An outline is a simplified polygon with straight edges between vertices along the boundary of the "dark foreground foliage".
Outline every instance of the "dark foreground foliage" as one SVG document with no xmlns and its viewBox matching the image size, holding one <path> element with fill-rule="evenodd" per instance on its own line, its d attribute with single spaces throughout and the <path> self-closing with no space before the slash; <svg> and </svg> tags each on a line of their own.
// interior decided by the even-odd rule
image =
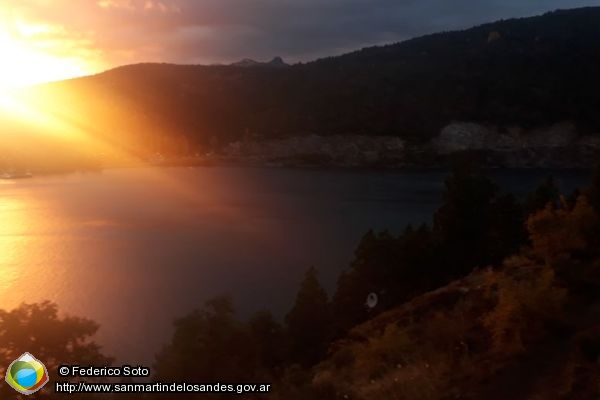
<svg viewBox="0 0 600 400">
<path fill-rule="evenodd" d="M 600 215 L 596 199 L 600 181 L 596 178 L 588 188 L 566 198 L 559 195 L 550 178 L 522 202 L 501 193 L 495 185 L 477 171 L 459 168 L 448 178 L 444 203 L 435 216 L 433 226 L 409 227 L 400 234 L 368 232 L 358 246 L 353 263 L 341 277 L 331 301 L 319 283 L 315 267 L 305 273 L 294 305 L 281 323 L 267 311 L 260 311 L 244 322 L 237 317 L 231 299 L 222 296 L 208 301 L 198 310 L 177 320 L 172 340 L 157 354 L 152 378 L 160 381 L 272 383 L 271 394 L 243 395 L 248 398 L 293 400 L 376 399 L 430 400 L 459 399 L 538 399 L 542 400 L 593 399 L 600 397 Z M 106 364 L 111 362 L 90 339 L 98 327 L 89 320 L 59 316 L 54 305 L 25 305 L 13 312 L 0 311 L 0 354 L 6 366 L 25 349 L 44 359 L 50 369 L 55 369 L 57 363 Z M 182 399 L 226 399 L 238 395 L 204 394 L 177 394 Z M 121 395 L 117 398 L 146 399 L 171 399 L 176 395 Z M 371 309 L 364 305 L 368 293 L 379 293 L 380 302 Z M 20 398 L 1 381 L 0 392 L 2 399 Z M 45 390 L 39 398 L 60 399 L 67 397 Z M 43 338 L 32 336 L 30 332 L 44 332 Z"/>
</svg>

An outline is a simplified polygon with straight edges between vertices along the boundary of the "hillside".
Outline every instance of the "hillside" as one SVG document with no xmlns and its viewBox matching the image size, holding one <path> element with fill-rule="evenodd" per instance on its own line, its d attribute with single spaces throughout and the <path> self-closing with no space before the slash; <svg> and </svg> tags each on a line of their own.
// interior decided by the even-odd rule
<svg viewBox="0 0 600 400">
<path fill-rule="evenodd" d="M 355 327 L 344 337 L 331 346 L 328 357 L 313 369 L 310 384 L 315 392 L 328 393 L 331 398 L 366 399 L 380 398 L 393 399 L 549 399 L 596 399 L 600 393 L 598 376 L 600 356 L 600 299 L 598 295 L 600 264 L 596 235 L 600 226 L 598 215 L 586 198 L 580 197 L 574 205 L 556 209 L 551 205 L 528 217 L 527 224 L 530 244 L 522 248 L 519 254 L 506 258 L 500 267 L 475 270 L 465 277 L 392 308 Z"/>
<path fill-rule="evenodd" d="M 501 271 L 476 271 L 467 277 L 432 292 L 420 296 L 353 329 L 346 338 L 333 346 L 327 359 L 314 368 L 311 386 L 318 392 L 336 393 L 330 398 L 370 399 L 374 398 L 429 399 L 593 399 L 597 392 L 598 323 L 600 308 L 597 303 L 582 305 L 565 300 L 567 291 L 554 281 L 554 276 L 550 269 L 520 257 L 507 260 L 512 265 Z M 571 315 L 566 318 L 564 308 L 570 309 Z"/>
<path fill-rule="evenodd" d="M 327 136 L 346 135 L 399 137 L 409 144 L 425 145 L 452 121 L 474 122 L 502 130 L 515 126 L 522 130 L 548 127 L 556 123 L 571 122 L 579 135 L 600 133 L 600 76 L 600 7 L 551 12 L 537 17 L 499 21 L 463 31 L 440 33 L 386 46 L 369 48 L 348 54 L 282 68 L 261 68 L 242 66 L 208 66 L 145 64 L 125 66 L 93 76 L 34 87 L 26 96 L 40 102 L 40 107 L 76 120 L 77 126 L 110 143 L 139 151 L 186 152 L 224 149 L 230 142 L 314 135 Z"/>
</svg>

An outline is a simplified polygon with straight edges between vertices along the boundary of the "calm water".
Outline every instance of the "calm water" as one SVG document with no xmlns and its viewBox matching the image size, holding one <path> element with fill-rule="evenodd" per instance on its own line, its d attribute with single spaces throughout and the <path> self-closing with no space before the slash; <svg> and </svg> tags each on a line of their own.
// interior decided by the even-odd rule
<svg viewBox="0 0 600 400">
<path fill-rule="evenodd" d="M 439 204 L 445 172 L 385 173 L 365 172 L 224 168 L 154 168 L 111 170 L 96 174 L 78 174 L 0 182 L 0 308 L 11 309 L 22 302 L 55 301 L 63 312 L 92 318 L 102 325 L 96 340 L 119 361 L 149 365 L 157 349 L 169 340 L 172 320 L 189 312 L 211 296 L 226 293 L 232 294 L 240 314 L 245 317 L 257 309 L 268 308 L 280 316 L 291 306 L 304 271 L 311 265 L 316 266 L 326 287 L 331 290 L 340 271 L 348 265 L 360 237 L 370 228 L 398 231 L 407 224 L 428 221 Z M 535 186 L 547 173 L 539 171 L 495 173 L 497 180 L 506 188 L 521 194 Z M 555 174 L 566 191 L 583 184 L 589 177 L 587 173 L 562 172 Z"/>
</svg>

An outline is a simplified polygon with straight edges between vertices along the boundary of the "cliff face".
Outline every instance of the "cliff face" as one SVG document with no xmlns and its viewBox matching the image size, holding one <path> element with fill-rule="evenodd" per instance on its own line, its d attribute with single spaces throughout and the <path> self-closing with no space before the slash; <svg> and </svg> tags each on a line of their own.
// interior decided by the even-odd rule
<svg viewBox="0 0 600 400">
<path fill-rule="evenodd" d="M 360 166 L 377 164 L 394 165 L 401 164 L 404 157 L 405 143 L 400 138 L 388 136 L 375 136 L 346 135 L 326 136 L 311 135 L 309 136 L 296 136 L 273 140 L 259 141 L 239 141 L 228 144 L 223 151 L 226 156 L 235 159 L 243 159 L 247 161 L 266 162 L 289 165 L 311 165 Z"/>
<path fill-rule="evenodd" d="M 548 168 L 587 168 L 592 167 L 600 160 L 600 137 L 596 135 L 580 135 L 574 124 L 564 122 L 547 127 L 527 130 L 521 127 L 514 127 L 502 128 L 467 122 L 455 122 L 445 127 L 437 137 L 433 139 L 431 144 L 433 152 L 439 155 L 448 155 L 463 151 L 476 151 L 484 153 L 489 164 L 493 166 L 521 168 L 531 167 Z"/>
<path fill-rule="evenodd" d="M 593 168 L 600 160 L 600 135 L 580 135 L 574 124 L 567 122 L 556 124 L 545 128 L 527 129 L 517 126 L 504 128 L 469 122 L 453 122 L 441 130 L 440 134 L 428 143 L 418 145 L 407 143 L 399 138 L 391 136 L 371 136 L 349 135 L 322 136 L 316 135 L 287 137 L 282 139 L 237 141 L 228 144 L 222 152 L 225 157 L 231 160 L 264 164 L 307 166 L 308 165 L 354 167 L 374 166 L 391 167 L 443 167 L 454 154 L 468 151 L 479 153 L 487 167 L 522 168 Z"/>
</svg>

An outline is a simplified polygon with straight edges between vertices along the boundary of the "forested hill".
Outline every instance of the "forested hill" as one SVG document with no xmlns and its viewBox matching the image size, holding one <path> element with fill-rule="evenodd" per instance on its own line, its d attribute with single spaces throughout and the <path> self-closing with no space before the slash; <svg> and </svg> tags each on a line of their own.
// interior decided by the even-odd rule
<svg viewBox="0 0 600 400">
<path fill-rule="evenodd" d="M 185 137 L 193 143 L 201 145 L 215 140 L 223 144 L 244 137 L 270 138 L 306 134 L 330 135 L 349 134 L 398 136 L 410 141 L 423 142 L 438 134 L 440 129 L 452 121 L 467 121 L 504 126 L 543 127 L 562 121 L 573 121 L 581 133 L 600 133 L 600 23 L 600 7 L 551 12 L 537 17 L 500 21 L 457 32 L 440 33 L 386 46 L 369 48 L 345 55 L 279 68 L 253 68 L 234 66 L 190 66 L 159 64 L 143 64 L 121 67 L 95 76 L 50 84 L 32 89 L 55 99 L 53 106 L 57 111 L 92 121 L 94 130 L 117 141 L 132 135 L 141 141 L 165 134 Z"/>
</svg>

